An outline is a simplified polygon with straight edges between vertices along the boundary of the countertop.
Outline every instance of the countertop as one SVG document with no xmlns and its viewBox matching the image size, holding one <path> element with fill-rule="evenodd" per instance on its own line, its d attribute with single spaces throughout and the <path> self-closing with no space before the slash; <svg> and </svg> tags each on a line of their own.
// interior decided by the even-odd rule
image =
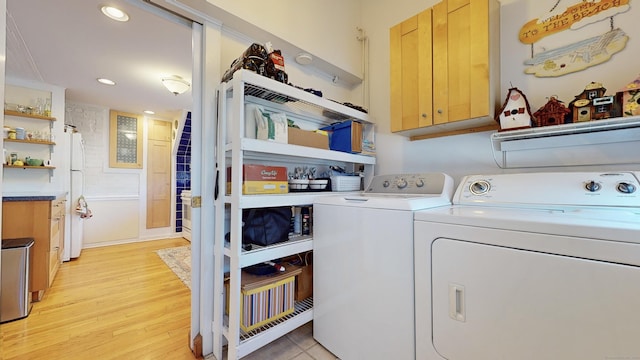
<svg viewBox="0 0 640 360">
<path fill-rule="evenodd" d="M 17 192 L 13 193 L 2 193 L 2 202 L 13 201 L 52 201 L 59 198 L 64 197 L 69 193 L 66 192 Z"/>
</svg>

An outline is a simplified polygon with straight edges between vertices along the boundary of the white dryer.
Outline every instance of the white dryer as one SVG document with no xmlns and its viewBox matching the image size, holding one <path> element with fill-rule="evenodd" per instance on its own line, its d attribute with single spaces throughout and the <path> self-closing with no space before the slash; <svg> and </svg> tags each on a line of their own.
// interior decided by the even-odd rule
<svg viewBox="0 0 640 360">
<path fill-rule="evenodd" d="M 415 229 L 416 354 L 418 359 L 486 360 L 507 359 L 627 359 L 640 357 L 640 226 L 640 186 L 637 174 L 630 172 L 603 173 L 567 172 L 467 176 L 462 180 L 453 198 L 453 206 L 415 212 Z"/>
<path fill-rule="evenodd" d="M 450 205 L 454 187 L 453 178 L 441 173 L 416 174 L 384 175 L 375 176 L 366 190 L 362 193 L 317 197 L 313 206 L 314 291 L 314 306 L 313 335 L 316 340 L 342 360 L 386 359 L 415 360 L 413 255 L 414 211 Z"/>
</svg>

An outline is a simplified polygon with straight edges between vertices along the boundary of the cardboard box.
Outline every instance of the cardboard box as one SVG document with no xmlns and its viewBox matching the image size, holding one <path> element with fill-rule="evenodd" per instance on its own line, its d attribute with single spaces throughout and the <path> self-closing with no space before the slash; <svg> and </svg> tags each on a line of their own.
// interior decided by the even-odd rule
<svg viewBox="0 0 640 360">
<path fill-rule="evenodd" d="M 324 149 L 329 149 L 329 140 L 328 136 L 312 131 L 302 130 L 297 128 L 289 127 L 288 130 L 288 144 L 298 145 L 317 148 Z"/>
<path fill-rule="evenodd" d="M 295 287 L 295 294 L 294 298 L 297 303 L 313 296 L 313 254 L 312 250 L 307 252 L 298 254 L 283 258 L 281 263 L 286 265 L 287 268 L 291 267 L 296 268 L 301 270 L 300 274 L 296 276 Z"/>
<path fill-rule="evenodd" d="M 294 298 L 295 288 L 295 278 L 303 271 L 297 267 L 290 266 L 286 271 L 264 276 L 254 275 L 242 271 L 241 275 L 240 318 L 240 326 L 243 331 L 248 332 L 287 315 L 292 313 L 295 309 L 295 302 Z M 226 277 L 225 282 L 226 303 L 225 307 L 227 315 L 229 311 L 229 279 Z"/>
<path fill-rule="evenodd" d="M 295 295 L 294 297 L 295 301 L 301 301 L 313 296 L 313 265 L 306 265 L 301 267 L 301 273 L 297 276 L 295 284 Z"/>
<path fill-rule="evenodd" d="M 287 168 L 278 166 L 269 166 L 249 164 L 243 165 L 242 186 L 242 190 L 243 194 L 277 194 L 288 193 L 288 183 Z M 226 193 L 231 194 L 231 168 L 227 167 L 227 174 Z"/>
</svg>

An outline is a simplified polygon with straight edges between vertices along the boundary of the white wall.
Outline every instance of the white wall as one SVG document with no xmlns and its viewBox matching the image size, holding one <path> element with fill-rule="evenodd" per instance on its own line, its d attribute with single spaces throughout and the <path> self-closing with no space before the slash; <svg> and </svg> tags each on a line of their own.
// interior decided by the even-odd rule
<svg viewBox="0 0 640 360">
<path fill-rule="evenodd" d="M 401 136 L 390 134 L 389 105 L 389 28 L 424 9 L 432 6 L 439 1 L 395 0 L 392 7 L 386 0 L 363 0 L 362 14 L 363 24 L 370 39 L 371 99 L 371 114 L 376 118 L 378 125 L 377 147 L 378 155 L 377 173 L 441 171 L 458 178 L 463 175 L 473 173 L 497 173 L 511 171 L 549 170 L 549 168 L 531 169 L 501 170 L 494 162 L 490 144 L 490 132 L 462 135 L 411 142 Z M 637 59 L 640 54 L 640 42 L 636 35 L 640 27 L 637 23 L 640 7 L 633 4 L 630 11 L 615 18 L 615 25 L 621 27 L 630 37 L 627 47 L 608 62 L 580 72 L 556 78 L 536 78 L 531 75 L 525 75 L 522 63 L 530 52 L 528 45 L 521 44 L 517 39 L 518 31 L 523 24 L 534 18 L 543 17 L 557 0 L 528 1 L 502 0 L 501 5 L 501 78 L 503 95 L 513 85 L 526 93 L 533 112 L 546 103 L 548 96 L 556 95 L 567 103 L 583 90 L 586 85 L 592 81 L 602 82 L 611 94 L 638 75 Z M 637 143 L 612 150 L 589 147 L 589 152 L 582 149 L 571 149 L 576 157 L 596 157 L 594 161 L 607 163 L 616 159 L 616 151 L 627 152 L 636 151 Z M 590 36 L 567 29 L 567 34 L 562 34 L 564 41 L 574 42 Z M 601 169 L 638 169 L 637 165 L 626 165 L 585 167 Z M 602 33 L 608 29 L 609 21 L 595 25 L 588 32 Z M 548 38 L 537 45 L 549 48 L 556 47 L 560 39 Z M 531 157 L 554 157 L 553 152 L 534 152 Z M 560 170 L 572 170 L 572 166 L 563 166 Z M 561 1 L 560 7 L 568 5 Z"/>
<path fill-rule="evenodd" d="M 580 94 L 586 85 L 593 81 L 602 83 L 608 94 L 612 95 L 637 77 L 640 71 L 637 65 L 637 60 L 640 53 L 640 40 L 637 36 L 639 29 L 640 5 L 631 1 L 629 11 L 614 16 L 614 28 L 620 28 L 630 37 L 625 48 L 606 62 L 582 71 L 556 77 L 543 78 L 525 74 L 523 62 L 531 56 L 531 45 L 520 43 L 518 36 L 520 28 L 528 21 L 548 16 L 551 8 L 557 0 L 523 1 L 502 1 L 501 61 L 502 65 L 501 81 L 504 94 L 511 85 L 520 89 L 526 94 L 533 112 L 548 102 L 548 97 L 555 95 L 566 104 L 573 100 L 575 95 Z M 546 37 L 534 43 L 534 54 L 553 49 L 602 34 L 610 30 L 609 18 L 576 30 L 566 30 Z M 580 1 L 560 2 L 558 10 L 570 4 L 578 3 Z"/>
<path fill-rule="evenodd" d="M 257 0 L 234 1 L 214 0 L 206 0 L 210 3 L 300 47 L 354 74 L 360 74 L 360 51 L 356 27 L 360 22 L 360 0 L 326 0 L 322 1 L 298 0 L 280 0 L 276 2 Z M 297 54 L 286 54 L 292 57 Z"/>
</svg>

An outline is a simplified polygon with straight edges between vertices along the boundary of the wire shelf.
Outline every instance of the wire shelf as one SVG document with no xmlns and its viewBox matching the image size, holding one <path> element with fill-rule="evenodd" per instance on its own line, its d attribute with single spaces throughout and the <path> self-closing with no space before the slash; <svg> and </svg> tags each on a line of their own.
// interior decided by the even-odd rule
<svg viewBox="0 0 640 360">
<path fill-rule="evenodd" d="M 255 336 L 260 335 L 262 332 L 267 331 L 287 321 L 292 319 L 313 308 L 313 298 L 311 297 L 304 300 L 295 303 L 295 309 L 293 313 L 289 314 L 253 330 L 249 332 L 245 332 L 242 330 L 240 330 L 240 341 L 241 343 L 250 339 Z"/>
</svg>

